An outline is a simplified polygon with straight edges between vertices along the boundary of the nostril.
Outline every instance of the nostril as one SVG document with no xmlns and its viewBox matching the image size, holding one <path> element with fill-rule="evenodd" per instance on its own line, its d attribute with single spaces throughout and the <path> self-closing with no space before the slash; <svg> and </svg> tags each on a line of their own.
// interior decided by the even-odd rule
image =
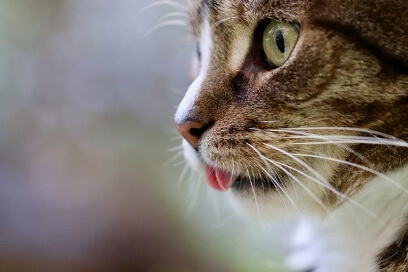
<svg viewBox="0 0 408 272">
<path fill-rule="evenodd" d="M 177 128 L 180 133 L 194 148 L 198 148 L 199 140 L 202 135 L 214 122 L 210 122 L 206 124 L 199 122 L 189 121 L 187 121 L 177 125 Z"/>
<path fill-rule="evenodd" d="M 203 132 L 202 128 L 191 128 L 189 132 L 190 134 L 194 136 L 199 138 Z"/>
<path fill-rule="evenodd" d="M 206 124 L 201 126 L 202 127 L 191 128 L 190 130 L 190 134 L 196 137 L 201 137 L 203 133 L 209 129 L 214 123 L 215 122 L 211 121 Z"/>
</svg>

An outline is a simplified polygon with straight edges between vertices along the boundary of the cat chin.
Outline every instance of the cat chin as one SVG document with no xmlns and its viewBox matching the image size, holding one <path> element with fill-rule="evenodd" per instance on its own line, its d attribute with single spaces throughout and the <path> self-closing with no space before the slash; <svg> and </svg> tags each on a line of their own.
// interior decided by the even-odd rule
<svg viewBox="0 0 408 272">
<path fill-rule="evenodd" d="M 277 192 L 275 192 L 268 194 L 256 194 L 256 200 L 253 193 L 249 191 L 244 190 L 232 189 L 229 194 L 230 202 L 235 210 L 239 212 L 242 216 L 251 218 L 256 220 L 259 219 L 263 221 L 266 220 L 287 219 L 291 219 L 297 217 L 297 211 L 294 209 L 287 206 Z"/>
<path fill-rule="evenodd" d="M 244 216 L 265 221 L 274 220 L 292 220 L 307 215 L 319 215 L 324 213 L 326 208 L 318 204 L 316 200 L 310 197 L 310 195 L 302 194 L 300 189 L 292 186 L 293 187 L 286 188 L 285 193 L 277 190 L 269 190 L 265 192 L 260 188 L 253 191 L 252 188 L 242 189 L 233 188 L 229 194 L 231 203 L 234 208 Z M 316 193 L 317 196 L 320 193 Z"/>
<path fill-rule="evenodd" d="M 255 218 L 261 218 L 262 220 L 291 219 L 308 214 L 320 214 L 327 210 L 323 205 L 320 200 L 325 193 L 321 186 L 316 186 L 316 183 L 304 181 L 302 187 L 298 185 L 294 185 L 290 180 L 284 180 L 285 188 L 273 188 L 266 189 L 261 186 L 257 186 L 253 187 L 249 184 L 244 184 L 244 186 L 233 186 L 228 193 L 230 202 L 234 209 L 246 217 Z M 184 152 L 184 156 L 192 169 L 196 171 L 204 171 L 204 165 L 196 151 L 187 141 L 183 140 L 182 144 Z"/>
</svg>

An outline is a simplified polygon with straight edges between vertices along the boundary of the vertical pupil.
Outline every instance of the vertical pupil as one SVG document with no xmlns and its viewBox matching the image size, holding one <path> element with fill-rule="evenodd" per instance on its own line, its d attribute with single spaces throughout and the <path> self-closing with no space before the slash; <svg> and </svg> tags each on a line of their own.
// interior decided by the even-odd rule
<svg viewBox="0 0 408 272">
<path fill-rule="evenodd" d="M 283 34 L 281 30 L 277 30 L 276 35 L 276 44 L 278 48 L 281 52 L 281 53 L 285 53 L 285 44 Z"/>
</svg>

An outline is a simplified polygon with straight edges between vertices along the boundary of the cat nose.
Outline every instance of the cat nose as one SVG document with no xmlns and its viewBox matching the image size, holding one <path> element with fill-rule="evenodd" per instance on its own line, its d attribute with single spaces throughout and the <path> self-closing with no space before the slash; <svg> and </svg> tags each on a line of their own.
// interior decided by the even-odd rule
<svg viewBox="0 0 408 272">
<path fill-rule="evenodd" d="M 197 149 L 199 144 L 199 140 L 201 136 L 205 131 L 208 127 L 208 125 L 200 122 L 190 121 L 186 121 L 184 122 L 176 125 L 177 129 L 184 139 L 188 141 L 193 147 Z"/>
</svg>

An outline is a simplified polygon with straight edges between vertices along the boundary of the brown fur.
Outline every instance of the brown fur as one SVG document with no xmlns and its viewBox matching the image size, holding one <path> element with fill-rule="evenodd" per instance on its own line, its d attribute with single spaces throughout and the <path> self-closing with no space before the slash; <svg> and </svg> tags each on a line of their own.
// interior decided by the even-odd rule
<svg viewBox="0 0 408 272">
<path fill-rule="evenodd" d="M 379 257 L 379 267 L 381 272 L 404 272 L 408 271 L 408 264 L 407 260 L 408 252 L 408 226 L 406 226 L 400 233 L 399 237 L 394 243 L 384 250 Z"/>
<path fill-rule="evenodd" d="M 210 70 L 194 106 L 189 115 L 188 119 L 211 125 L 200 139 L 200 150 L 207 150 L 206 155 L 217 166 L 230 169 L 233 161 L 235 169 L 243 173 L 247 170 L 254 175 L 262 175 L 258 168 L 265 163 L 247 144 L 253 145 L 268 158 L 299 168 L 299 164 L 281 153 L 266 147 L 267 143 L 292 153 L 320 154 L 363 165 L 382 172 L 399 169 L 408 164 L 408 152 L 406 148 L 359 144 L 348 146 L 366 158 L 366 161 L 343 148 L 333 145 L 293 145 L 294 142 L 311 141 L 302 139 L 287 139 L 288 133 L 266 132 L 267 129 L 310 127 L 342 127 L 365 128 L 389 134 L 408 141 L 408 6 L 405 0 L 242 0 L 205 0 L 195 2 L 191 20 L 194 32 L 198 34 L 203 16 L 207 16 L 212 26 L 214 45 Z M 261 53 L 262 21 L 266 18 L 297 23 L 301 25 L 300 37 L 295 50 L 289 60 L 282 67 L 272 70 L 264 64 Z M 304 161 L 318 170 L 329 165 L 328 178 L 331 184 L 342 193 L 352 196 L 372 178 L 372 174 L 344 165 L 326 162 L 319 159 L 305 158 Z M 234 38 L 239 37 L 244 29 L 253 34 L 249 51 L 238 71 L 228 68 Z M 388 258 L 393 251 L 398 257 L 399 246 L 393 245 L 380 257 L 384 272 L 407 271 L 406 258 Z M 328 206 L 334 207 L 343 201 L 327 190 L 322 197 Z M 325 135 L 334 134 L 368 136 L 354 132 L 326 130 L 318 132 Z M 407 239 L 404 231 L 399 239 Z M 276 121 L 269 124 L 263 121 Z"/>
</svg>

